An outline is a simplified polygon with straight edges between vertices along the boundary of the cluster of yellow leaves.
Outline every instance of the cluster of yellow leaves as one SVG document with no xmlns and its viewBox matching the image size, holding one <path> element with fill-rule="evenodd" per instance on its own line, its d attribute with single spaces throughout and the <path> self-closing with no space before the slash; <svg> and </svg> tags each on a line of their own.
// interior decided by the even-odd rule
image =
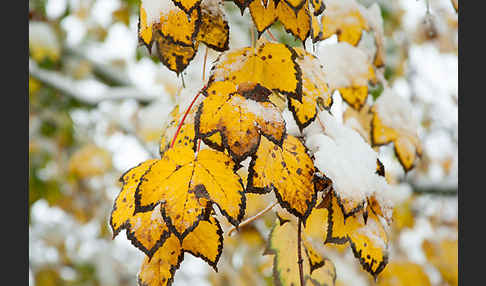
<svg viewBox="0 0 486 286">
<path fill-rule="evenodd" d="M 317 16 L 321 14 L 324 10 L 324 3 L 320 0 L 284 0 L 280 1 L 268 0 L 253 0 L 248 6 L 259 37 L 271 26 L 278 21 L 282 24 L 286 31 L 304 42 L 310 35 L 314 43 L 322 39 L 322 27 L 319 23 Z"/>
<path fill-rule="evenodd" d="M 301 285 L 300 280 L 298 257 L 299 245 L 297 234 L 298 232 L 294 221 L 288 220 L 278 217 L 273 227 L 269 236 L 268 243 L 265 253 L 267 255 L 273 255 L 274 260 L 273 265 L 273 278 L 276 285 L 290 286 L 291 285 Z M 303 276 L 305 285 L 326 285 L 331 286 L 335 285 L 336 275 L 335 267 L 332 261 L 324 257 L 305 240 L 300 240 Z"/>
<path fill-rule="evenodd" d="M 144 285 L 170 285 L 176 270 L 182 261 L 184 252 L 189 252 L 195 256 L 200 257 L 217 270 L 216 264 L 220 257 L 223 245 L 222 230 L 217 220 L 206 210 L 206 216 L 201 218 L 193 227 L 193 231 L 181 238 L 178 232 L 174 232 L 174 227 L 169 217 L 164 212 L 165 204 L 158 204 L 152 208 L 147 208 L 142 211 L 137 211 L 138 207 L 136 196 L 139 186 L 144 182 L 151 182 L 143 178 L 158 166 L 162 160 L 150 159 L 127 171 L 120 179 L 123 184 L 122 190 L 116 199 L 113 208 L 110 220 L 114 238 L 123 229 L 127 229 L 127 237 L 133 244 L 147 255 L 142 265 L 139 275 L 139 284 Z M 172 193 L 183 192 L 182 189 L 171 189 Z"/>
<path fill-rule="evenodd" d="M 173 71 L 179 74 L 183 71 L 194 57 L 197 51 L 200 42 L 217 51 L 224 51 L 228 49 L 229 37 L 229 27 L 221 7 L 222 3 L 218 0 L 189 1 L 171 0 L 167 0 L 169 9 L 163 10 L 157 21 L 152 23 L 148 18 L 146 9 L 141 2 L 140 8 L 138 32 L 140 42 L 146 45 L 149 51 L 152 52 L 152 46 L 155 41 L 158 55 L 163 64 Z"/>
</svg>

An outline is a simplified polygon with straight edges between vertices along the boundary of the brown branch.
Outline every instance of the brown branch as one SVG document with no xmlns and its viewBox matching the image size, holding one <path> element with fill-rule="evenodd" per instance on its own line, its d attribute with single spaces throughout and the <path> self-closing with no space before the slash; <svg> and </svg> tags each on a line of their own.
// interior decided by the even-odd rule
<svg viewBox="0 0 486 286">
<path fill-rule="evenodd" d="M 301 234 L 301 220 L 299 217 L 298 222 L 298 259 L 299 271 L 300 281 L 300 285 L 303 286 L 305 285 L 304 281 L 303 270 L 303 263 L 301 249 L 301 239 L 302 241 Z"/>
</svg>

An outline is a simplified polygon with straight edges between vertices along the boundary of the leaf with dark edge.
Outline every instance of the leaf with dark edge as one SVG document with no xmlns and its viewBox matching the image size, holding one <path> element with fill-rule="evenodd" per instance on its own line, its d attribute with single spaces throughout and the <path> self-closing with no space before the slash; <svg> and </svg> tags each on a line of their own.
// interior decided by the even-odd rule
<svg viewBox="0 0 486 286">
<path fill-rule="evenodd" d="M 182 262 L 184 257 L 180 242 L 175 235 L 171 234 L 169 238 L 165 242 L 155 253 L 152 258 L 145 257 L 138 275 L 138 286 L 168 286 L 172 284 L 176 270 L 180 267 L 180 263 Z"/>
<path fill-rule="evenodd" d="M 263 137 L 256 152 L 252 157 L 249 168 L 248 183 L 246 191 L 256 193 L 265 193 L 273 189 L 280 205 L 294 215 L 302 219 L 304 226 L 306 220 L 316 203 L 317 195 L 313 179 L 315 169 L 312 160 L 309 156 L 305 147 L 299 139 L 287 134 L 281 147 Z"/>
<path fill-rule="evenodd" d="M 279 145 L 281 145 L 285 131 L 285 122 L 279 110 L 267 99 L 271 91 L 258 85 L 250 85 L 240 84 L 237 89 L 232 82 L 215 82 L 206 89 L 207 96 L 199 106 L 195 120 L 197 137 L 203 139 L 205 143 L 211 146 L 218 145 L 206 139 L 218 133 L 221 135 L 223 144 L 225 148 L 236 162 L 240 162 L 255 152 L 260 141 L 260 136 L 263 135 Z"/>
<path fill-rule="evenodd" d="M 190 233 L 183 241 L 182 246 L 183 250 L 190 253 L 195 256 L 200 258 L 207 262 L 216 272 L 218 271 L 217 264 L 222 253 L 223 247 L 223 231 L 218 221 L 214 217 L 210 216 L 208 221 L 201 221 L 192 233 Z"/>
<path fill-rule="evenodd" d="M 238 225 L 244 215 L 245 205 L 245 198 L 241 178 L 234 171 L 234 163 L 230 157 L 224 153 L 208 149 L 202 150 L 196 154 L 192 148 L 183 145 L 172 148 L 165 152 L 163 157 L 144 174 L 135 192 L 135 212 L 142 212 L 153 209 L 160 202 L 162 215 L 170 230 L 182 241 L 198 225 L 201 220 L 207 220 L 212 202 L 217 204 L 222 213 L 232 225 Z"/>
<path fill-rule="evenodd" d="M 155 159 L 151 159 L 141 163 L 125 172 L 119 179 L 122 184 L 122 189 L 115 200 L 110 217 L 110 223 L 113 233 L 113 238 L 115 238 L 122 229 L 126 229 L 128 225 L 128 221 L 133 215 L 135 207 L 134 197 L 135 191 L 143 174 L 154 164 L 159 160 Z"/>
<path fill-rule="evenodd" d="M 216 63 L 211 70 L 211 75 L 209 79 L 209 87 L 213 82 L 224 81 L 230 81 L 237 85 L 244 83 L 254 83 L 259 84 L 264 87 L 294 98 L 301 101 L 302 97 L 302 75 L 300 67 L 295 61 L 297 55 L 293 48 L 283 44 L 267 42 L 262 38 L 257 41 L 257 46 L 228 51 L 219 56 Z"/>
</svg>

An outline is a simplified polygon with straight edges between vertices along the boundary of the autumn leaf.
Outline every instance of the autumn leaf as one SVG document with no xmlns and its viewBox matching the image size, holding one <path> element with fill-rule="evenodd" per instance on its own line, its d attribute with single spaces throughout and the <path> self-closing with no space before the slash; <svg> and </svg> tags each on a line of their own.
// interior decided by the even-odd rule
<svg viewBox="0 0 486 286">
<path fill-rule="evenodd" d="M 337 197 L 332 192 L 328 206 L 328 231 L 325 243 L 332 243 L 343 244 L 349 241 L 351 245 L 354 255 L 360 262 L 363 268 L 375 277 L 382 271 L 388 262 L 388 235 L 379 217 L 369 208 L 367 212 L 368 216 L 365 223 L 363 215 L 358 214 L 345 218 L 341 208 L 338 203 Z"/>
<path fill-rule="evenodd" d="M 285 123 L 278 109 L 267 99 L 271 91 L 258 85 L 250 85 L 240 84 L 238 88 L 231 82 L 213 82 L 204 93 L 208 95 L 199 106 L 195 119 L 196 125 L 197 137 L 203 139 L 209 146 L 216 145 L 218 148 L 218 142 L 205 140 L 206 138 L 218 133 L 221 135 L 222 143 L 236 162 L 239 162 L 248 156 L 254 153 L 260 141 L 260 136 L 263 135 L 280 146 L 285 132 Z"/>
<path fill-rule="evenodd" d="M 213 82 L 222 81 L 230 81 L 237 85 L 243 83 L 254 83 L 259 84 L 266 88 L 276 91 L 301 101 L 302 93 L 302 84 L 301 71 L 295 60 L 297 56 L 296 52 L 290 47 L 283 44 L 266 42 L 260 38 L 256 48 L 248 47 L 223 53 L 218 59 L 217 62 L 213 67 L 209 81 L 209 87 Z"/>
<path fill-rule="evenodd" d="M 298 10 L 297 14 L 295 9 L 285 1 L 279 1 L 276 10 L 277 15 L 279 20 L 282 24 L 287 32 L 293 35 L 297 38 L 304 42 L 306 38 L 310 35 L 311 25 L 311 19 L 313 16 L 309 11 L 307 5 Z M 304 3 L 307 1 L 303 1 Z"/>
<path fill-rule="evenodd" d="M 364 104 L 360 110 L 358 110 L 351 108 L 347 108 L 343 114 L 343 122 L 354 130 L 360 134 L 367 143 L 371 144 L 371 125 L 372 117 L 371 106 Z"/>
<path fill-rule="evenodd" d="M 207 219 L 210 212 L 211 203 L 216 203 L 221 211 L 233 225 L 237 225 L 244 215 L 245 201 L 241 179 L 233 172 L 234 162 L 224 153 L 208 149 L 202 150 L 196 154 L 193 149 L 187 146 L 181 145 L 167 150 L 161 159 L 150 167 L 148 171 L 143 175 L 135 193 L 135 213 L 150 210 L 160 203 L 162 215 L 169 228 L 181 241 L 203 220 Z"/>
<path fill-rule="evenodd" d="M 168 0 L 171 1 L 177 6 L 181 9 L 185 11 L 185 13 L 189 14 L 190 15 L 193 9 L 197 8 L 201 3 L 201 0 Z"/>
<path fill-rule="evenodd" d="M 368 23 L 366 17 L 362 14 L 359 5 L 353 1 L 353 5 L 348 4 L 349 1 L 345 2 L 337 0 L 339 1 L 332 1 L 326 2 L 326 8 L 322 16 L 323 38 L 326 39 L 335 34 L 336 34 L 339 42 L 346 42 L 354 46 L 358 44 L 361 38 L 363 30 L 369 31 Z"/>
<path fill-rule="evenodd" d="M 249 5 L 250 14 L 258 34 L 259 39 L 265 30 L 275 23 L 278 19 L 277 10 L 277 6 L 273 0 L 268 0 L 266 7 L 261 1 L 252 1 Z"/>
<path fill-rule="evenodd" d="M 127 228 L 129 221 L 133 214 L 135 209 L 134 194 L 142 176 L 150 167 L 158 161 L 157 159 L 151 159 L 146 161 L 145 161 L 127 171 L 120 177 L 120 181 L 123 184 L 120 192 L 115 200 L 110 217 L 110 223 L 113 233 L 113 238 L 117 236 L 120 231 Z"/>
<path fill-rule="evenodd" d="M 204 260 L 217 272 L 217 264 L 222 253 L 223 247 L 223 231 L 218 221 L 212 216 L 210 216 L 208 221 L 204 220 L 200 222 L 193 232 L 192 232 L 186 237 L 182 243 L 182 247 L 184 251 L 189 253 Z"/>
<path fill-rule="evenodd" d="M 301 131 L 316 119 L 317 114 L 320 109 L 330 109 L 333 101 L 330 93 L 322 67 L 317 57 L 301 48 L 294 48 L 298 56 L 296 60 L 302 71 L 303 96 L 301 102 L 289 97 L 288 104 L 288 108 L 292 113 L 297 124 Z"/>
<path fill-rule="evenodd" d="M 379 146 L 388 144 L 393 142 L 396 155 L 405 172 L 409 171 L 415 166 L 416 162 L 422 153 L 422 150 L 417 133 L 418 123 L 414 122 L 411 114 L 406 111 L 411 112 L 412 108 L 409 103 L 397 96 L 394 96 L 387 92 L 379 97 L 372 109 L 373 116 L 371 123 L 371 141 L 374 146 Z"/>
<path fill-rule="evenodd" d="M 323 13 L 326 7 L 323 1 L 324 0 L 310 0 L 311 3 L 314 9 L 314 15 L 317 16 Z"/>
<path fill-rule="evenodd" d="M 300 280 L 298 260 L 298 248 L 297 229 L 290 220 L 277 219 L 270 233 L 266 250 L 264 254 L 274 256 L 273 273 L 273 280 L 276 285 L 301 285 Z M 323 257 L 308 244 L 301 241 L 301 256 L 303 259 L 302 263 L 305 285 L 334 285 L 336 277 L 334 264 L 328 259 Z"/>
<path fill-rule="evenodd" d="M 277 198 L 281 206 L 297 217 L 301 218 L 304 223 L 311 212 L 316 202 L 317 194 L 314 183 L 313 178 L 315 170 L 312 160 L 306 152 L 305 146 L 295 137 L 287 135 L 283 142 L 282 148 L 264 137 L 262 137 L 257 151 L 252 157 L 249 168 L 247 192 L 264 193 L 274 190 Z"/>
<path fill-rule="evenodd" d="M 155 31 L 154 40 L 156 43 L 158 56 L 160 60 L 166 67 L 175 72 L 179 74 L 186 68 L 195 56 L 198 48 L 197 41 L 195 45 L 187 45 L 189 46 L 178 44 L 176 43 L 169 38 L 164 37 L 159 31 Z"/>
<path fill-rule="evenodd" d="M 215 50 L 220 52 L 228 50 L 229 38 L 229 26 L 222 9 L 222 3 L 218 0 L 204 0 L 201 4 L 201 22 L 197 36 L 195 40 L 202 42 L 211 48 Z"/>
<path fill-rule="evenodd" d="M 453 285 L 458 285 L 458 240 L 446 238 L 439 241 L 424 240 L 422 244 L 422 248 L 425 254 L 428 261 L 438 269 L 441 274 L 443 278 L 448 284 Z"/>
</svg>

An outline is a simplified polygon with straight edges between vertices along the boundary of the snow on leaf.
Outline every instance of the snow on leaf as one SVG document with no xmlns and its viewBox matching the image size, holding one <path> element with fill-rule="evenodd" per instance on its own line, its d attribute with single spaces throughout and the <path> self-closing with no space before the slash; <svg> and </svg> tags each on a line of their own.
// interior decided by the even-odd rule
<svg viewBox="0 0 486 286">
<path fill-rule="evenodd" d="M 223 232 L 219 223 L 214 217 L 210 216 L 208 221 L 201 221 L 192 233 L 190 233 L 184 240 L 182 244 L 183 250 L 190 253 L 195 256 L 201 258 L 205 261 L 217 271 L 217 263 L 222 253 L 223 247 Z"/>
<path fill-rule="evenodd" d="M 211 203 L 216 203 L 221 211 L 233 225 L 237 225 L 244 215 L 245 201 L 241 179 L 233 172 L 234 164 L 230 157 L 220 152 L 208 149 L 202 150 L 196 155 L 193 149 L 187 146 L 180 145 L 165 152 L 161 160 L 154 164 L 143 176 L 135 194 L 135 212 L 141 212 L 152 209 L 160 202 L 162 215 L 170 230 L 181 240 L 194 230 L 201 220 L 207 220 L 209 215 Z"/>
<path fill-rule="evenodd" d="M 364 51 L 347 43 L 336 43 L 338 44 L 324 46 L 320 48 L 320 60 L 326 71 L 331 71 L 326 73 L 327 81 L 332 92 L 339 90 L 342 98 L 352 107 L 359 111 L 365 103 L 368 96 L 368 83 L 376 83 L 376 76 L 372 65 L 368 57 Z"/>
<path fill-rule="evenodd" d="M 180 242 L 174 234 L 171 234 L 170 236 L 151 258 L 145 257 L 138 275 L 138 284 L 141 286 L 162 286 L 171 285 L 176 271 L 179 268 L 184 256 L 182 251 Z"/>
<path fill-rule="evenodd" d="M 302 102 L 300 102 L 291 98 L 288 101 L 288 106 L 294 117 L 298 126 L 301 131 L 313 121 L 316 117 L 318 110 L 322 108 L 329 109 L 332 104 L 332 98 L 328 88 L 324 72 L 318 59 L 312 54 L 301 48 L 294 48 L 298 56 L 295 60 L 301 68 L 302 72 L 303 93 Z"/>
<path fill-rule="evenodd" d="M 293 48 L 283 44 L 266 42 L 261 38 L 255 48 L 249 47 L 244 48 L 227 52 L 221 55 L 212 69 L 209 85 L 216 81 L 230 81 L 236 84 L 251 82 L 259 84 L 266 88 L 271 89 L 301 101 L 302 93 L 302 84 L 301 71 L 298 65 L 295 61 L 297 55 Z"/>
<path fill-rule="evenodd" d="M 361 38 L 362 32 L 364 30 L 368 31 L 369 27 L 366 18 L 362 13 L 363 7 L 354 0 L 332 0 L 326 1 L 326 8 L 321 19 L 324 30 L 323 33 L 323 38 L 326 39 L 335 34 L 337 35 L 339 42 L 346 42 L 354 46 L 358 44 Z"/>
<path fill-rule="evenodd" d="M 343 121 L 345 125 L 351 128 L 360 134 L 366 142 L 371 144 L 371 125 L 372 117 L 371 106 L 365 104 L 359 111 L 352 108 L 347 108 L 343 114 Z"/>
<path fill-rule="evenodd" d="M 390 90 L 385 90 L 377 100 L 372 109 L 373 116 L 371 124 L 371 137 L 373 145 L 378 146 L 388 144 L 393 141 L 395 152 L 403 168 L 406 172 L 410 171 L 414 166 L 419 156 L 421 156 L 422 150 L 417 133 L 418 123 L 414 117 L 412 111 L 412 107 L 410 102 L 401 97 L 394 95 Z"/>
<path fill-rule="evenodd" d="M 271 231 L 268 241 L 267 249 L 264 254 L 269 255 L 274 255 L 273 270 L 273 280 L 276 285 L 290 286 L 291 285 L 300 285 L 300 281 L 298 259 L 298 249 L 297 228 L 292 221 L 281 219 L 277 219 Z M 323 257 L 311 248 L 310 244 L 301 242 L 301 253 L 304 278 L 307 285 L 323 285 L 327 282 L 329 286 L 334 285 L 336 276 L 334 264 L 328 259 Z"/>
<path fill-rule="evenodd" d="M 206 91 L 207 96 L 200 105 L 196 115 L 196 129 L 198 138 L 202 138 L 210 146 L 217 142 L 207 142 L 206 138 L 220 132 L 223 144 L 235 161 L 239 162 L 248 156 L 254 153 L 260 141 L 260 137 L 262 134 L 280 146 L 285 132 L 285 123 L 278 109 L 267 99 L 271 91 L 259 85 L 250 85 L 240 84 L 238 88 L 231 82 L 215 82 L 210 85 Z"/>
<path fill-rule="evenodd" d="M 351 245 L 354 255 L 359 261 L 363 268 L 375 277 L 382 271 L 388 262 L 388 236 L 386 230 L 377 214 L 375 214 L 369 207 L 367 212 L 368 216 L 366 222 L 361 214 L 357 214 L 345 218 L 341 208 L 338 203 L 338 200 L 334 193 L 330 193 L 330 202 L 328 205 L 328 231 L 325 243 L 334 243 L 343 244 L 349 241 Z"/>
<path fill-rule="evenodd" d="M 110 218 L 110 223 L 113 233 L 113 238 L 117 236 L 120 231 L 127 228 L 129 220 L 132 216 L 135 209 L 134 194 L 141 177 L 150 167 L 158 161 L 157 159 L 150 159 L 129 170 L 121 176 L 120 180 L 123 184 L 120 192 L 115 200 Z"/>
<path fill-rule="evenodd" d="M 311 17 L 311 37 L 312 41 L 314 44 L 319 41 L 323 40 L 323 29 L 317 17 L 313 16 L 315 17 Z"/>
<path fill-rule="evenodd" d="M 306 152 L 305 146 L 295 137 L 287 135 L 283 142 L 282 148 L 263 137 L 262 137 L 256 153 L 252 156 L 249 169 L 247 192 L 266 193 L 273 189 L 280 205 L 294 215 L 302 219 L 304 223 L 311 212 L 316 202 L 317 193 L 313 179 L 315 169 L 312 160 Z"/>
<path fill-rule="evenodd" d="M 389 188 L 385 178 L 376 173 L 377 165 L 377 154 L 371 147 L 359 134 L 350 128 L 340 123 L 327 111 L 323 111 L 319 113 L 317 123 L 313 123 L 303 132 L 307 134 L 306 145 L 314 155 L 314 163 L 318 170 L 324 173 L 326 177 L 332 181 L 332 188 L 337 195 L 337 201 L 346 217 L 350 216 L 362 210 L 365 205 L 367 198 L 373 195 L 382 196 Z"/>
</svg>

